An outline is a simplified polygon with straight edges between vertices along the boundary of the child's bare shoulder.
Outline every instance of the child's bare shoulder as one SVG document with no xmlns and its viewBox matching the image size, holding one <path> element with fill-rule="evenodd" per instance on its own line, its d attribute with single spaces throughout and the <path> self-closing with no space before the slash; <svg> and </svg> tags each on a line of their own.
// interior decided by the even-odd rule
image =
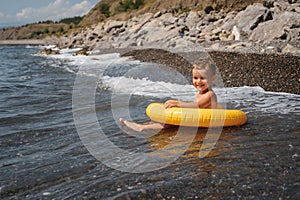
<svg viewBox="0 0 300 200">
<path fill-rule="evenodd" d="M 214 91 L 212 90 L 210 90 L 205 93 L 201 94 L 202 93 L 197 94 L 196 99 L 197 104 L 198 102 L 199 107 L 204 108 L 216 108 L 217 104 L 217 97 Z"/>
</svg>

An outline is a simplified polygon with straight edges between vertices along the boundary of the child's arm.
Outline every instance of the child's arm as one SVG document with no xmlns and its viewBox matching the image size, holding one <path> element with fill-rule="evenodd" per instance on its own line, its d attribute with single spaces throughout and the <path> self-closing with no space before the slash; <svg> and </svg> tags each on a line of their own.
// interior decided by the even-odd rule
<svg viewBox="0 0 300 200">
<path fill-rule="evenodd" d="M 185 102 L 177 100 L 169 100 L 165 102 L 164 106 L 165 110 L 167 108 L 177 107 L 188 108 L 199 108 L 199 106 L 197 102 Z"/>
<path fill-rule="evenodd" d="M 180 107 L 185 108 L 217 108 L 217 98 L 214 92 L 208 92 L 204 94 L 197 94 L 196 97 L 195 102 L 185 102 L 177 100 L 169 100 L 165 103 L 164 108 Z"/>
</svg>

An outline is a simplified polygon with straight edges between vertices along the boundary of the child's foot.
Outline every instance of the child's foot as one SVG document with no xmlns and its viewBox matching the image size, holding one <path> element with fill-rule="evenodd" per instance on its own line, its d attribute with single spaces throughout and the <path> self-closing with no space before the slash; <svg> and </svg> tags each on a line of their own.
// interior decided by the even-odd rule
<svg viewBox="0 0 300 200">
<path fill-rule="evenodd" d="M 119 120 L 121 124 L 122 124 L 135 131 L 139 132 L 143 131 L 143 129 L 142 125 L 138 124 L 134 122 L 130 122 L 122 118 L 119 119 Z"/>
</svg>

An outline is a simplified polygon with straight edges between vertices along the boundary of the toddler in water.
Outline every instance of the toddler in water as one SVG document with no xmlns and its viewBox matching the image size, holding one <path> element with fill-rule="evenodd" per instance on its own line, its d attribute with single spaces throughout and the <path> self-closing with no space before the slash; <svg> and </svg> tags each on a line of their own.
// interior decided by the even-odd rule
<svg viewBox="0 0 300 200">
<path fill-rule="evenodd" d="M 198 91 L 196 94 L 194 102 L 185 102 L 177 100 L 169 100 L 165 102 L 164 107 L 166 109 L 174 107 L 191 108 L 205 108 L 210 109 L 217 108 L 217 97 L 212 89 L 212 85 L 216 78 L 216 69 L 215 65 L 206 60 L 202 60 L 194 65 L 192 72 L 192 80 L 194 86 Z M 125 125 L 132 130 L 140 132 L 140 131 L 152 129 L 152 130 L 157 129 L 161 129 L 165 127 L 165 125 L 160 123 L 154 122 L 147 124 L 140 124 L 133 122 L 128 121 L 122 118 L 119 119 L 121 124 Z"/>
</svg>

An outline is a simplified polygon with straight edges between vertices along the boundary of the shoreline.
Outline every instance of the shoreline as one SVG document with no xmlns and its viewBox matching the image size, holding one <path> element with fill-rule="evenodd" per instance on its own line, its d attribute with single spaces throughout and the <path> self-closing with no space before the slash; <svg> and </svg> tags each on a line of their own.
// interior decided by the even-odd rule
<svg viewBox="0 0 300 200">
<path fill-rule="evenodd" d="M 224 87 L 260 86 L 266 91 L 291 93 L 296 94 L 300 94 L 300 56 L 298 56 L 287 54 L 264 54 L 252 53 L 230 52 L 218 51 L 214 50 L 212 51 L 208 51 L 208 53 L 219 70 Z M 162 50 L 154 49 L 147 49 L 143 50 L 134 50 L 120 55 L 123 56 L 130 56 L 135 59 L 146 62 L 152 62 L 169 66 L 175 69 L 187 77 L 190 76 L 191 63 L 186 62 L 182 57 L 173 53 Z"/>
<path fill-rule="evenodd" d="M 33 46 L 39 46 L 48 45 L 48 42 L 44 41 L 46 40 L 32 39 L 26 39 L 22 40 L 0 40 L 0 46 L 24 46 L 28 45 Z"/>
<path fill-rule="evenodd" d="M 221 75 L 221 81 L 225 87 L 259 86 L 260 87 L 267 91 L 278 92 L 283 92 L 295 94 L 300 94 L 300 56 L 287 53 L 263 53 L 253 52 L 225 51 L 213 49 L 207 49 L 206 51 L 215 63 Z M 101 49 L 97 54 L 118 53 L 122 56 L 130 56 L 131 58 L 145 62 L 152 62 L 168 66 L 188 77 L 190 76 L 190 67 L 184 67 L 192 64 L 183 60 L 186 58 L 187 53 L 181 54 L 173 53 L 166 50 L 144 47 L 146 48 L 115 48 Z M 9 45 L 9 46 L 28 45 L 36 46 L 43 45 L 49 45 L 49 41 L 45 40 L 0 40 L 0 46 Z M 200 52 L 189 52 L 193 54 Z"/>
</svg>

